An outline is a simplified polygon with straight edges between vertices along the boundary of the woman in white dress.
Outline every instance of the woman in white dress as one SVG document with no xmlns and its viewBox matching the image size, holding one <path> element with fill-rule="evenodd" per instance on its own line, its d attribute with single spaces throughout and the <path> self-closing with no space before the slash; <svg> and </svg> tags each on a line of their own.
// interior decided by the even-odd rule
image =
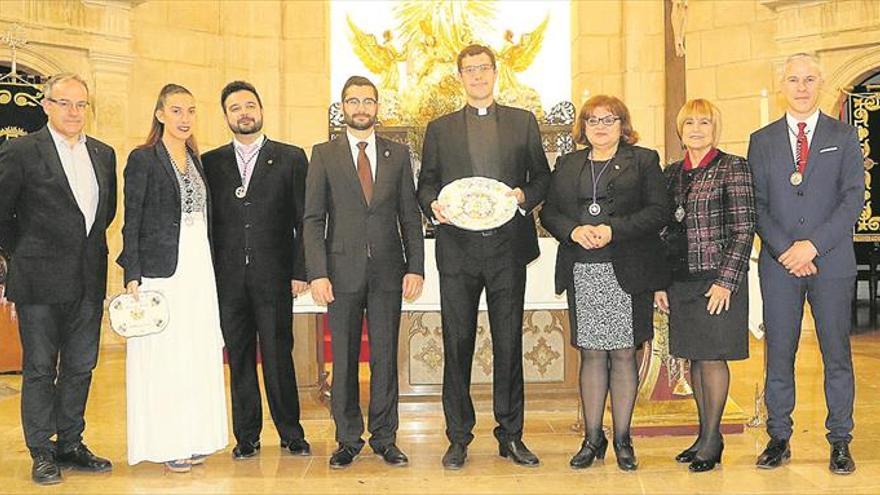
<svg viewBox="0 0 880 495">
<path fill-rule="evenodd" d="M 150 133 L 145 144 L 130 153 L 125 171 L 123 249 L 117 262 L 124 268 L 126 288 L 130 295 L 145 291 L 162 292 L 169 306 L 169 323 L 163 332 L 128 339 L 126 366 L 128 463 L 133 465 L 143 461 L 160 462 L 173 472 L 188 472 L 193 464 L 201 464 L 207 456 L 226 447 L 228 434 L 222 349 L 223 345 L 209 238 L 210 199 L 193 136 L 196 119 L 194 98 L 186 88 L 169 83 L 160 91 Z"/>
</svg>

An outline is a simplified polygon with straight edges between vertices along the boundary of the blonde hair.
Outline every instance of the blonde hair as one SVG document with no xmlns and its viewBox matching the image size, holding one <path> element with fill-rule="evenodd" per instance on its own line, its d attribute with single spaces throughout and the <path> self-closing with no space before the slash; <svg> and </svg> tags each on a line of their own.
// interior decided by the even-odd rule
<svg viewBox="0 0 880 495">
<path fill-rule="evenodd" d="M 721 137 L 722 123 L 721 113 L 717 106 L 705 99 L 699 98 L 689 100 L 682 106 L 677 115 L 676 120 L 676 128 L 679 138 L 682 139 L 682 134 L 684 122 L 689 118 L 698 117 L 708 117 L 713 125 L 713 130 L 712 143 L 713 147 L 717 147 Z"/>
</svg>

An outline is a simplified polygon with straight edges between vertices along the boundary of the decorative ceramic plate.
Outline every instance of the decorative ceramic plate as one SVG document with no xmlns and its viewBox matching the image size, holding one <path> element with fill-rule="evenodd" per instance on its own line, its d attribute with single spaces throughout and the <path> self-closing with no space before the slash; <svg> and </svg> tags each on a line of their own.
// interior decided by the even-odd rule
<svg viewBox="0 0 880 495">
<path fill-rule="evenodd" d="M 139 300 L 135 300 L 133 296 L 125 293 L 117 296 L 109 303 L 109 313 L 111 328 L 122 337 L 128 338 L 149 335 L 163 331 L 169 322 L 169 311 L 166 299 L 160 292 L 152 291 L 140 291 Z"/>
<path fill-rule="evenodd" d="M 452 224 L 460 228 L 473 231 L 480 231 L 498 228 L 510 220 L 517 211 L 516 197 L 505 195 L 512 190 L 508 185 L 494 179 L 483 177 L 469 177 L 456 180 L 446 185 L 440 192 L 438 199 L 439 203 L 444 205 L 446 214 Z"/>
</svg>

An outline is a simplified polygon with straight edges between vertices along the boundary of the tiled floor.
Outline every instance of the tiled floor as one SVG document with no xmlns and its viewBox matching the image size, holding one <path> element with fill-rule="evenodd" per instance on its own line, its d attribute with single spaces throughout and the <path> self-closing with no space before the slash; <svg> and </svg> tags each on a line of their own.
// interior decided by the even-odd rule
<svg viewBox="0 0 880 495">
<path fill-rule="evenodd" d="M 692 441 L 690 437 L 637 437 L 634 442 L 642 465 L 636 473 L 619 472 L 610 451 L 605 463 L 583 471 L 572 471 L 567 463 L 581 441 L 570 427 L 575 418 L 576 398 L 527 408 L 525 441 L 542 459 L 540 468 L 521 468 L 498 456 L 491 434 L 493 422 L 490 410 L 481 410 L 467 466 L 458 472 L 443 471 L 439 460 L 446 447 L 442 414 L 437 406 L 402 414 L 398 444 L 410 455 L 410 467 L 391 468 L 366 452 L 346 471 L 330 471 L 327 460 L 334 447 L 333 428 L 326 408 L 311 398 L 304 398 L 304 425 L 313 448 L 313 457 L 292 457 L 281 452 L 267 413 L 261 456 L 254 460 L 233 462 L 229 454 L 231 446 L 188 474 L 172 474 L 155 464 L 126 465 L 125 458 L 124 350 L 110 349 L 103 351 L 94 380 L 87 415 L 86 441 L 94 451 L 115 461 L 114 471 L 108 475 L 66 473 L 64 484 L 43 488 L 30 483 L 30 459 L 25 450 L 19 422 L 19 396 L 13 393 L 0 401 L 0 493 L 286 493 L 418 493 L 422 494 L 485 493 L 592 493 L 789 493 L 806 494 L 849 493 L 880 493 L 880 451 L 873 447 L 880 438 L 880 394 L 876 380 L 880 354 L 880 332 L 868 331 L 852 337 L 857 378 L 856 430 L 852 450 L 858 464 L 858 471 L 849 477 L 834 476 L 827 471 L 828 446 L 824 439 L 824 404 L 820 357 L 813 332 L 804 332 L 798 359 L 798 406 L 795 412 L 792 464 L 774 471 L 758 471 L 752 464 L 767 439 L 761 429 L 748 429 L 742 434 L 727 436 L 723 468 L 707 473 L 693 475 L 671 458 Z M 749 414 L 753 412 L 755 385 L 762 377 L 763 342 L 753 341 L 751 359 L 733 364 L 732 398 Z M 0 387 L 20 388 L 20 376 L 1 376 Z"/>
</svg>

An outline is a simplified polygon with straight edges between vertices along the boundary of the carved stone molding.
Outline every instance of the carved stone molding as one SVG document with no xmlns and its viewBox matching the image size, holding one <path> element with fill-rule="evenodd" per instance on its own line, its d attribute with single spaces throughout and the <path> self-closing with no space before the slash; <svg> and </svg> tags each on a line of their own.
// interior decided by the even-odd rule
<svg viewBox="0 0 880 495">
<path fill-rule="evenodd" d="M 805 6 L 819 4 L 828 3 L 832 0 L 763 0 L 759 3 L 775 12 L 778 12 Z"/>
</svg>

